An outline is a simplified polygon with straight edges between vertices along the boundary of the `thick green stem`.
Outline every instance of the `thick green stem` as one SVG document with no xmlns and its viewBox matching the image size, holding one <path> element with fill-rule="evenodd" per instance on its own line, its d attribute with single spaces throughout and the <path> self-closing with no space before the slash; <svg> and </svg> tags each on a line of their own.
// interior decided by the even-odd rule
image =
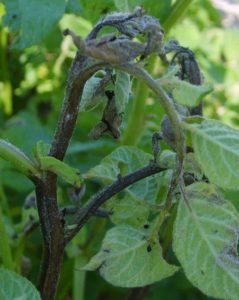
<svg viewBox="0 0 239 300">
<path fill-rule="evenodd" d="M 193 1 L 194 0 L 178 0 L 173 6 L 171 11 L 169 15 L 163 23 L 162 25 L 163 25 L 165 32 L 165 34 L 168 34 L 171 29 L 180 19 L 182 17 L 189 6 Z"/>
<path fill-rule="evenodd" d="M 6 231 L 6 228 L 4 223 L 2 211 L 2 210 L 0 206 L 0 254 L 2 259 L 3 265 L 5 268 L 13 270 L 14 268 L 14 267 L 11 250 L 10 245 L 10 241 Z"/>
</svg>

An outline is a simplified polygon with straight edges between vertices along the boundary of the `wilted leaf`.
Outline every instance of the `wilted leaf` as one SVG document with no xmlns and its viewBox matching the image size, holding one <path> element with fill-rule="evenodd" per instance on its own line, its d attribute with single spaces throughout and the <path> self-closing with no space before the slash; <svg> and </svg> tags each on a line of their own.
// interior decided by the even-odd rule
<svg viewBox="0 0 239 300">
<path fill-rule="evenodd" d="M 217 193 L 213 186 L 205 183 L 196 183 L 186 188 L 186 194 L 191 208 L 191 212 L 186 205 L 184 200 L 180 198 L 176 221 L 174 227 L 174 239 L 173 244 L 174 250 L 189 280 L 197 287 L 205 293 L 210 296 L 222 299 L 226 299 L 237 300 L 239 293 L 239 259 L 237 253 L 237 247 L 239 235 L 239 214 L 233 206 L 219 195 Z"/>
<path fill-rule="evenodd" d="M 120 225 L 122 226 L 117 226 L 108 231 L 103 241 L 101 249 L 99 253 L 95 255 L 83 269 L 86 270 L 98 270 L 104 279 L 114 285 L 124 287 L 136 287 L 148 285 L 167 277 L 170 276 L 176 272 L 178 268 L 176 266 L 170 265 L 163 259 L 160 245 L 156 243 L 149 244 L 147 240 L 147 235 L 146 230 L 141 230 L 128 226 Z"/>
</svg>

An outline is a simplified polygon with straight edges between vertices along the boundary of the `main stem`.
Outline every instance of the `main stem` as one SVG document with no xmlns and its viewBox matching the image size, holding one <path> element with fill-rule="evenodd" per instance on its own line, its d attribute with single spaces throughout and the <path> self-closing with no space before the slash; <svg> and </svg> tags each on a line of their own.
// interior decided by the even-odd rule
<svg viewBox="0 0 239 300">
<path fill-rule="evenodd" d="M 37 205 L 39 214 L 40 224 L 44 242 L 38 286 L 43 300 L 53 300 L 55 297 L 56 289 L 60 274 L 60 270 L 65 246 L 65 237 L 63 221 L 58 207 L 57 198 L 57 176 L 50 172 L 45 172 L 40 180 L 35 180 Z M 68 80 L 63 106 L 50 151 L 49 155 L 61 160 L 63 160 L 75 127 L 78 114 L 79 104 L 85 83 L 94 73 L 106 65 L 104 62 L 92 64 L 88 58 L 84 57 L 77 53 L 75 60 L 74 59 Z"/>
</svg>

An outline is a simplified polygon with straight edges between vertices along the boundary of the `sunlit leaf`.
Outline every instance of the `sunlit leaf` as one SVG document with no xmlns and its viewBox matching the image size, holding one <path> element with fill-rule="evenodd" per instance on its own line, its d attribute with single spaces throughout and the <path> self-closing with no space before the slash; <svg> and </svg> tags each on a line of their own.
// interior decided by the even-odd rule
<svg viewBox="0 0 239 300">
<path fill-rule="evenodd" d="M 185 203 L 184 199 L 180 199 L 176 221 L 174 227 L 174 238 L 173 245 L 175 253 L 181 264 L 187 277 L 192 283 L 206 294 L 215 298 L 237 300 L 239 293 L 239 260 L 237 252 L 237 247 L 239 235 L 239 215 L 235 208 L 218 194 L 212 185 L 204 183 L 196 183 L 186 188 L 186 196 L 191 209 L 189 209 Z"/>
<path fill-rule="evenodd" d="M 10 300 L 8 299 L 15 300 L 39 300 L 41 299 L 39 293 L 36 288 L 32 285 L 32 283 L 25 278 L 11 271 L 1 268 L 0 269 L 0 299 L 3 300 Z"/>
<path fill-rule="evenodd" d="M 238 131 L 227 126 L 218 121 L 212 120 L 206 120 L 199 124 L 185 124 L 185 127 L 190 131 L 192 140 L 193 148 L 195 152 L 196 158 L 200 164 L 205 175 L 214 183 L 225 189 L 239 190 L 239 168 L 237 168 L 239 161 L 239 131 Z"/>
<path fill-rule="evenodd" d="M 178 269 L 176 266 L 170 265 L 163 259 L 160 245 L 156 242 L 151 244 L 147 241 L 147 230 L 141 230 L 128 226 L 120 225 L 122 226 L 117 226 L 107 232 L 102 244 L 100 252 L 94 256 L 84 268 L 84 270 L 98 270 L 103 278 L 110 283 L 117 286 L 126 287 L 136 287 L 148 285 L 163 279 L 175 273 Z"/>
</svg>

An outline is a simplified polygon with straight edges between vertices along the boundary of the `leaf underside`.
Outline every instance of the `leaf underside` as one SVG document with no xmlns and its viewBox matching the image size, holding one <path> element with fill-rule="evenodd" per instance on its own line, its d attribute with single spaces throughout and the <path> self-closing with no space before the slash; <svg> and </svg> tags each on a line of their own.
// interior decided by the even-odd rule
<svg viewBox="0 0 239 300">
<path fill-rule="evenodd" d="M 191 212 L 187 207 L 184 200 L 180 199 L 176 220 L 174 226 L 173 248 L 181 264 L 188 279 L 197 287 L 206 294 L 210 296 L 230 300 L 237 300 L 239 293 L 239 259 L 237 253 L 237 246 L 239 234 L 239 217 L 238 213 L 231 203 L 220 197 L 213 186 L 205 183 L 196 183 L 186 188 L 186 195 L 191 208 Z"/>
<path fill-rule="evenodd" d="M 140 230 L 126 225 L 119 225 L 108 231 L 103 241 L 101 251 L 97 254 L 96 254 L 84 268 L 84 270 L 98 270 L 103 278 L 111 284 L 122 287 L 138 287 L 148 285 L 174 274 L 178 269 L 178 267 L 168 264 L 162 257 L 162 251 L 159 244 L 157 243 L 149 245 L 149 243 L 145 237 L 146 233 L 144 230 Z"/>
<path fill-rule="evenodd" d="M 32 285 L 32 283 L 25 278 L 11 271 L 1 268 L 0 269 L 0 299 L 3 300 L 35 300 L 39 300 L 41 299 L 39 293 L 36 288 Z"/>
<path fill-rule="evenodd" d="M 239 190 L 239 167 L 238 169 L 239 161 L 239 132 L 236 130 L 215 120 L 206 120 L 199 124 L 187 124 L 186 127 L 191 133 L 193 148 L 197 159 L 201 166 L 203 171 L 210 181 L 225 189 Z"/>
</svg>

